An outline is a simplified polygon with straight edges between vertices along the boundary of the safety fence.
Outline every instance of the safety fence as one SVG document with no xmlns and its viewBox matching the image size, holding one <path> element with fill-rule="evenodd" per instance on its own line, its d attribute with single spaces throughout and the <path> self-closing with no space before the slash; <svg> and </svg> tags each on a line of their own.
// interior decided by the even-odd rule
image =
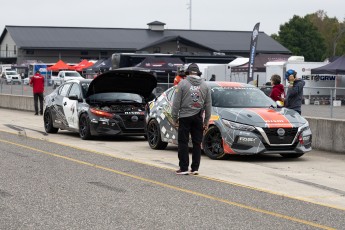
<svg viewBox="0 0 345 230">
<path fill-rule="evenodd" d="M 328 118 L 345 119 L 345 88 L 335 87 L 304 87 L 304 93 L 302 109 L 302 115 L 315 117 Z M 15 83 L 6 84 L 4 81 L 0 81 L 0 94 L 4 94 L 24 96 L 33 96 L 32 89 L 28 84 L 29 83 L 23 81 L 19 84 Z M 154 91 L 155 95 L 159 95 L 167 89 L 173 86 L 173 82 L 169 81 L 167 83 L 163 83 L 159 82 L 156 89 Z M 51 93 L 54 90 L 52 86 L 46 86 L 44 94 L 47 95 Z M 268 95 L 272 87 L 269 86 L 259 88 L 263 91 Z"/>
</svg>

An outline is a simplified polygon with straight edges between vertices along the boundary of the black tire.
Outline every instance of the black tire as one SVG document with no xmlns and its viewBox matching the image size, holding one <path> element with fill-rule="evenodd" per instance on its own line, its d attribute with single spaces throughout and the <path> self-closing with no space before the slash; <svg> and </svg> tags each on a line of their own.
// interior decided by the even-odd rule
<svg viewBox="0 0 345 230">
<path fill-rule="evenodd" d="M 287 158 L 298 158 L 304 155 L 304 153 L 295 153 L 293 154 L 280 154 L 282 157 Z"/>
<path fill-rule="evenodd" d="M 213 126 L 209 128 L 204 136 L 202 144 L 204 153 L 210 158 L 215 160 L 219 159 L 223 159 L 226 158 L 226 154 L 224 152 L 221 134 L 219 130 L 216 126 Z"/>
<path fill-rule="evenodd" d="M 84 113 L 84 114 L 81 115 L 79 121 L 79 134 L 81 138 L 81 139 L 85 140 L 89 140 L 93 138 L 92 137 L 90 130 L 90 121 L 88 115 Z"/>
<path fill-rule="evenodd" d="M 161 150 L 165 149 L 167 147 L 168 143 L 161 140 L 161 136 L 160 129 L 158 122 L 155 119 L 151 119 L 147 126 L 147 137 L 149 145 L 152 149 Z"/>
<path fill-rule="evenodd" d="M 46 132 L 49 133 L 57 133 L 59 129 L 54 127 L 53 125 L 52 116 L 50 110 L 46 109 L 45 113 L 44 114 L 44 127 Z"/>
</svg>

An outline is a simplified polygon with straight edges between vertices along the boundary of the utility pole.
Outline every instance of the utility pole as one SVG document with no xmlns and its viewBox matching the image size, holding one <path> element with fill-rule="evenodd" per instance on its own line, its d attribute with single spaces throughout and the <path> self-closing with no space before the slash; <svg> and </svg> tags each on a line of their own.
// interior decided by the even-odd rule
<svg viewBox="0 0 345 230">
<path fill-rule="evenodd" d="M 192 0 L 189 0 L 189 4 L 187 4 L 187 9 L 189 9 L 189 30 L 193 29 L 192 28 Z"/>
</svg>

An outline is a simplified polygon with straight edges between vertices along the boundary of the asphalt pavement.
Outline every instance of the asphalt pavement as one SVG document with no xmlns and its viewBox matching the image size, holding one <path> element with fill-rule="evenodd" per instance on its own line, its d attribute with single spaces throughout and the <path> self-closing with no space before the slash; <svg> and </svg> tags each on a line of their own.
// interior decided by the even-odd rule
<svg viewBox="0 0 345 230">
<path fill-rule="evenodd" d="M 25 229 L 186 229 L 317 229 L 342 229 L 345 225 L 345 210 L 329 207 L 255 189 L 199 176 L 178 176 L 166 169 L 135 161 L 120 158 L 94 151 L 54 143 L 42 138 L 31 138 L 24 133 L 18 134 L 0 131 L 0 150 L 1 154 L 0 169 L 0 230 Z"/>
</svg>

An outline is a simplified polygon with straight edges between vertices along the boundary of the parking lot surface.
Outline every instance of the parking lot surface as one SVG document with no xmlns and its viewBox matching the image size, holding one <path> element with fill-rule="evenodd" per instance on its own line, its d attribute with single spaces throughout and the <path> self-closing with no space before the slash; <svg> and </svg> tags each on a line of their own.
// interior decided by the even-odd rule
<svg viewBox="0 0 345 230">
<path fill-rule="evenodd" d="M 230 183 L 278 194 L 303 200 L 337 207 L 345 209 L 345 170 L 345 155 L 314 150 L 297 159 L 285 159 L 279 156 L 274 155 L 264 156 L 233 156 L 226 160 L 219 161 L 210 159 L 202 155 L 200 170 L 201 176 Z M 17 134 L 41 139 L 47 142 L 55 143 L 106 154 L 123 159 L 133 160 L 169 170 L 172 174 L 178 167 L 177 150 L 177 146 L 173 145 L 169 145 L 167 149 L 162 151 L 158 150 L 153 150 L 149 147 L 147 142 L 141 137 L 98 138 L 90 141 L 85 141 L 81 140 L 78 134 L 60 130 L 57 134 L 46 134 L 43 127 L 43 116 L 34 116 L 32 112 L 19 111 L 4 109 L 0 109 L 1 117 L 0 126 L 0 130 Z"/>
</svg>

